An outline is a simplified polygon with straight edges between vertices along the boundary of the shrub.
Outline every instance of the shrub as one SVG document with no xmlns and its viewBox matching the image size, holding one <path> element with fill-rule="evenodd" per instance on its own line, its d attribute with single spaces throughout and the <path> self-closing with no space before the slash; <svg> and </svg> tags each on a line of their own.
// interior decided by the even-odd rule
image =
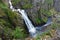
<svg viewBox="0 0 60 40">
<path fill-rule="evenodd" d="M 41 20 L 38 18 L 36 18 L 36 22 L 39 23 L 41 23 Z"/>
<path fill-rule="evenodd" d="M 14 38 L 22 38 L 26 37 L 26 35 L 24 31 L 24 29 L 17 27 L 16 28 L 13 32 Z"/>
<path fill-rule="evenodd" d="M 45 0 L 46 3 L 50 5 L 53 4 L 53 0 Z"/>
<path fill-rule="evenodd" d="M 40 13 L 48 17 L 52 15 L 52 13 L 48 10 L 46 10 L 42 8 L 39 10 L 39 14 Z"/>
<path fill-rule="evenodd" d="M 23 9 L 33 8 L 32 7 L 34 6 L 32 4 L 28 3 L 23 5 Z"/>
<path fill-rule="evenodd" d="M 22 0 L 12 0 L 12 4 L 15 5 Z"/>
</svg>

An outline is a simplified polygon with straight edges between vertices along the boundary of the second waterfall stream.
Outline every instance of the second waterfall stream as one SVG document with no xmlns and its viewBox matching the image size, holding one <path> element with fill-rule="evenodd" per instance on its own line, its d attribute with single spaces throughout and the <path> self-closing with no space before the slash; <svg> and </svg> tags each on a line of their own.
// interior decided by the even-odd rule
<svg viewBox="0 0 60 40">
<path fill-rule="evenodd" d="M 11 0 L 9 0 L 10 9 L 14 12 L 15 11 L 19 12 L 19 14 L 21 14 L 23 19 L 24 19 L 26 25 L 28 29 L 31 36 L 31 37 L 35 37 L 36 35 L 36 29 L 32 23 L 29 19 L 25 11 L 26 10 L 16 9 L 14 8 L 12 4 Z"/>
</svg>

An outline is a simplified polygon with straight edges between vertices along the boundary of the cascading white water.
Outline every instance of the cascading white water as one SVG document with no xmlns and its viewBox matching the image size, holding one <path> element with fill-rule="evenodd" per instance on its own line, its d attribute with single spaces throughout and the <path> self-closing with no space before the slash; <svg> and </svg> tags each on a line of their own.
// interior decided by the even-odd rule
<svg viewBox="0 0 60 40">
<path fill-rule="evenodd" d="M 17 9 L 18 12 L 21 13 L 24 20 L 28 28 L 31 35 L 31 36 L 35 36 L 36 32 L 36 30 L 34 26 L 32 24 L 30 20 L 29 20 L 27 15 L 25 11 L 23 10 Z"/>
<path fill-rule="evenodd" d="M 10 9 L 13 11 L 18 11 L 22 16 L 22 17 L 24 20 L 28 29 L 31 36 L 34 37 L 36 36 L 36 29 L 31 22 L 28 17 L 25 11 L 25 10 L 18 9 L 14 9 L 14 7 L 12 5 L 11 0 L 9 0 Z"/>
</svg>

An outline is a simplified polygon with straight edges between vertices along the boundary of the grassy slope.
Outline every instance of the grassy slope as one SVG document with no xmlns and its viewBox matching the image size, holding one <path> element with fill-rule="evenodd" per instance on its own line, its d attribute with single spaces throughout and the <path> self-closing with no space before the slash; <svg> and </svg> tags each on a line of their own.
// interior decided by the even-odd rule
<svg viewBox="0 0 60 40">
<path fill-rule="evenodd" d="M 2 3 L 2 0 L 0 2 L 0 27 L 1 25 L 0 29 L 4 31 L 3 33 L 5 40 L 7 37 L 12 38 L 12 36 L 15 38 L 22 38 L 26 37 L 25 30 L 24 29 L 19 27 L 20 28 L 17 27 L 18 21 L 17 17 L 19 16 L 14 12 L 13 13 L 3 1 Z M 2 35 L 0 32 L 1 35 L 0 36 Z M 1 27 L 2 27 L 2 28 L 1 29 Z M 14 30 L 13 31 L 13 29 L 14 29 Z M 1 32 L 2 32 L 2 31 L 1 30 Z"/>
</svg>

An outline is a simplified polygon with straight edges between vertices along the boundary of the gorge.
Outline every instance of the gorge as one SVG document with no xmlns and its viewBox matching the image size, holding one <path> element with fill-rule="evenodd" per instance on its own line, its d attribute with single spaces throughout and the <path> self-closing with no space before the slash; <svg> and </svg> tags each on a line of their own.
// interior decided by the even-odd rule
<svg viewBox="0 0 60 40">
<path fill-rule="evenodd" d="M 53 18 L 49 17 L 47 22 L 45 22 L 47 23 L 42 26 L 38 27 L 35 28 L 34 26 L 29 19 L 25 11 L 26 10 L 19 9 L 15 9 L 12 4 L 11 1 L 12 0 L 9 0 L 10 9 L 14 12 L 15 11 L 19 12 L 19 15 L 21 12 L 22 18 L 23 18 L 28 29 L 31 36 L 32 37 L 36 37 L 36 34 L 38 33 L 36 33 L 39 29 L 39 32 L 42 28 L 43 31 L 43 27 L 45 27 L 51 24 L 52 23 L 52 19 Z"/>
<path fill-rule="evenodd" d="M 46 40 L 44 39 L 49 40 L 56 40 L 54 39 L 59 40 L 60 38 L 60 8 L 59 10 L 60 6 L 59 7 L 60 3 L 60 0 L 0 0 L 0 40 Z"/>
</svg>

